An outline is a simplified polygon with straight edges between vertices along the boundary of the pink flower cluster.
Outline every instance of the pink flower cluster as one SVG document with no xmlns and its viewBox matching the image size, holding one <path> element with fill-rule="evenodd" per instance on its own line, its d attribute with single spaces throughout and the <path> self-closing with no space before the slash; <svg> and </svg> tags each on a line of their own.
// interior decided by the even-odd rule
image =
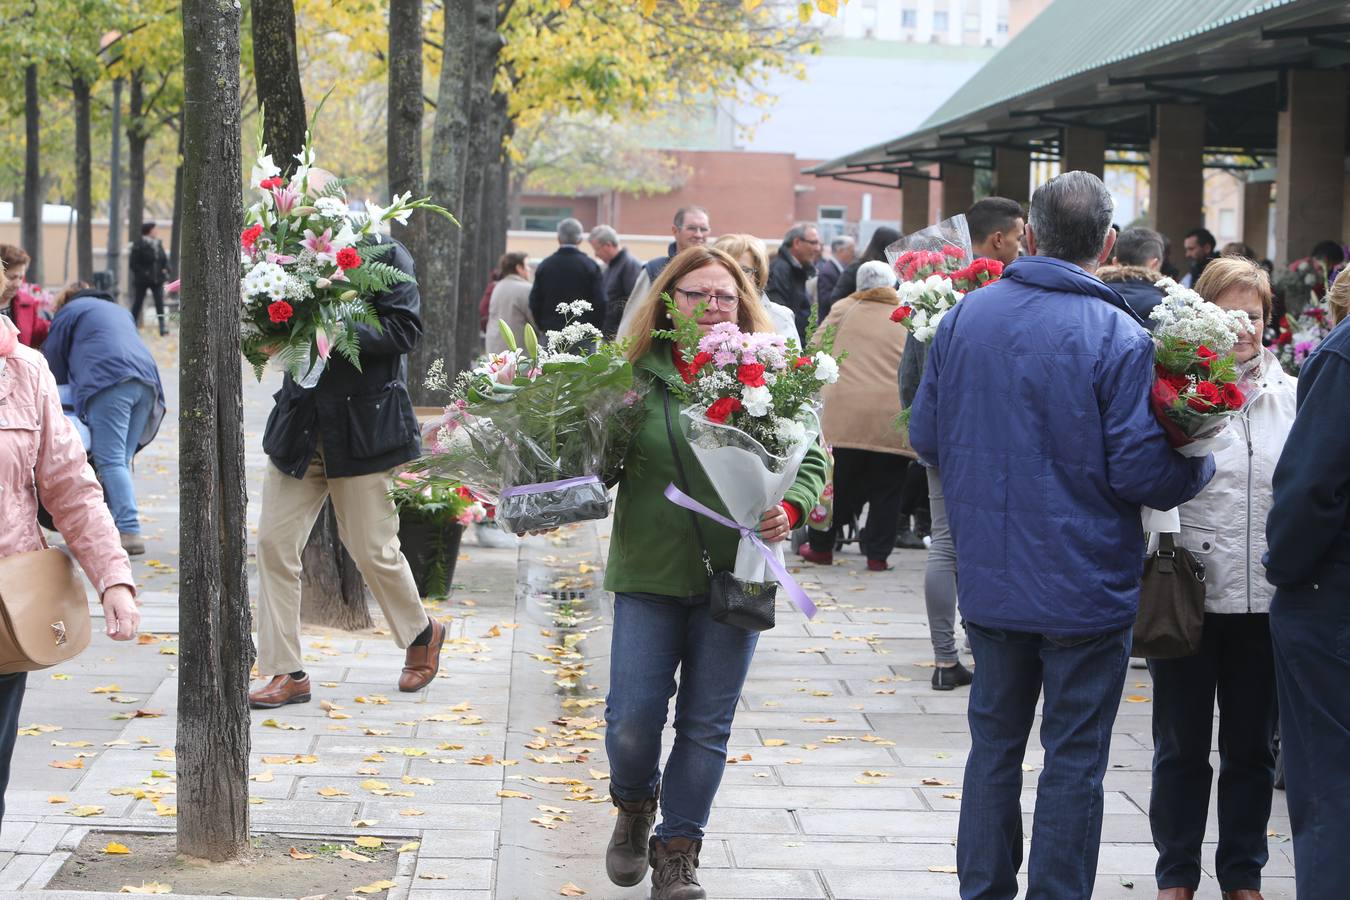
<svg viewBox="0 0 1350 900">
<path fill-rule="evenodd" d="M 723 322 L 716 325 L 699 341 L 698 352 L 711 355 L 711 362 L 718 368 L 736 365 L 750 365 L 759 364 L 770 370 L 780 371 L 787 368 L 788 360 L 785 338 L 773 333 L 742 333 L 735 323 Z"/>
</svg>

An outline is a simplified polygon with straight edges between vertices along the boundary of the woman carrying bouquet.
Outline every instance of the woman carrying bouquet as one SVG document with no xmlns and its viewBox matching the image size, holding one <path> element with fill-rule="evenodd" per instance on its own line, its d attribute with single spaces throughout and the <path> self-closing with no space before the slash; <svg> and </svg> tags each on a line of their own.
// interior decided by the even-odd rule
<svg viewBox="0 0 1350 900">
<path fill-rule="evenodd" d="M 735 322 L 743 332 L 772 332 L 757 291 L 734 258 L 714 248 L 694 246 L 675 256 L 657 279 L 627 355 L 650 388 L 645 397 L 647 417 L 629 452 L 633 462 L 620 477 L 605 588 L 616 594 L 605 744 L 611 767 L 611 795 L 619 816 L 607 850 L 606 867 L 611 880 L 626 887 L 639 883 L 653 866 L 653 900 L 690 900 L 707 897 L 697 880 L 698 856 L 713 800 L 722 777 L 733 716 L 758 638 L 755 633 L 714 621 L 709 614 L 709 574 L 700 555 L 701 542 L 689 512 L 665 499 L 666 485 L 677 483 L 696 500 L 720 512 L 726 510 L 681 433 L 676 392 L 692 376 L 674 344 L 651 333 L 673 327 L 661 295 L 668 295 L 685 315 L 706 306 L 698 325 L 705 333 L 720 322 Z M 764 543 L 780 542 L 815 503 L 824 483 L 826 460 L 820 448 L 811 447 L 783 504 L 765 511 L 757 529 Z M 740 538 L 736 531 L 707 522 L 700 528 L 714 572 L 733 568 Z M 669 699 L 676 694 L 675 671 L 680 673 L 674 725 L 676 739 L 662 775 L 660 755 Z M 659 805 L 662 821 L 648 841 Z M 676 424 L 667 428 L 667 404 Z"/>
<path fill-rule="evenodd" d="M 1272 292 L 1265 270 L 1247 259 L 1227 257 L 1210 261 L 1194 289 L 1208 302 L 1247 314 L 1254 330 L 1240 339 L 1232 351 L 1241 372 L 1253 372 L 1260 392 L 1230 424 L 1232 442 L 1215 453 L 1216 476 L 1195 498 L 1180 507 L 1181 532 L 1178 541 L 1205 565 L 1206 596 L 1202 644 L 1196 656 L 1149 661 L 1155 685 L 1153 728 L 1155 747 L 1150 822 L 1159 857 L 1156 870 L 1160 899 L 1185 900 L 1194 897 L 1201 878 L 1201 853 L 1210 803 L 1212 713 L 1217 693 L 1220 724 L 1219 837 L 1214 870 L 1226 900 L 1260 900 L 1261 871 L 1268 858 L 1267 823 L 1271 808 L 1274 773 L 1273 737 L 1277 718 L 1274 653 L 1272 648 L 1269 610 L 1274 588 L 1265 581 L 1261 560 L 1266 548 L 1262 527 L 1272 506 L 1272 476 L 1295 417 L 1295 383 L 1259 338 L 1270 315 Z"/>
</svg>

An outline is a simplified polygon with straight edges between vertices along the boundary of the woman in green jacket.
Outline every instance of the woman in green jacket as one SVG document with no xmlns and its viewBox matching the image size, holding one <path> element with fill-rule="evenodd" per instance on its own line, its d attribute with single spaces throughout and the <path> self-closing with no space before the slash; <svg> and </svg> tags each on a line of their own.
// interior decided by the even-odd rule
<svg viewBox="0 0 1350 900">
<path fill-rule="evenodd" d="M 756 294 L 735 259 L 713 248 L 695 245 L 676 256 L 665 268 L 646 298 L 628 355 L 650 388 L 645 397 L 647 416 L 619 483 L 605 587 L 616 595 L 605 741 L 611 769 L 611 795 L 619 814 L 606 856 L 607 873 L 617 885 L 635 886 L 653 866 L 653 900 L 694 900 L 705 897 L 696 873 L 703 832 L 723 772 L 733 717 L 757 642 L 757 634 L 712 620 L 708 603 L 708 577 L 691 514 L 664 498 L 663 491 L 672 482 L 697 500 L 725 515 L 725 507 L 680 433 L 678 400 L 670 388 L 682 387 L 684 364 L 675 346 L 650 334 L 673 327 L 660 297 L 667 293 L 685 314 L 706 303 L 700 326 L 705 332 L 719 322 L 735 321 L 746 332 L 773 331 Z M 826 461 L 822 450 L 812 447 L 783 503 L 765 512 L 758 527 L 764 542 L 781 542 L 816 501 L 824 484 Z M 732 570 L 740 535 L 706 519 L 699 524 L 714 571 Z M 660 755 L 669 699 L 677 693 L 675 674 L 680 673 L 675 719 L 675 740 L 662 777 Z M 662 821 L 648 842 L 659 804 Z M 684 478 L 672 453 L 672 431 Z M 667 399 L 672 428 L 667 430 Z"/>
</svg>

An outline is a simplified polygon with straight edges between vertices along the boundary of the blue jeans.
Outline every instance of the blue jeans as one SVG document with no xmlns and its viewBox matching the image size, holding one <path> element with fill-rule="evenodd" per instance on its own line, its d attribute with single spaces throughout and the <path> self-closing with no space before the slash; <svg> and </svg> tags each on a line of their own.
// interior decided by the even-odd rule
<svg viewBox="0 0 1350 900">
<path fill-rule="evenodd" d="M 26 683 L 26 673 L 0 675 L 0 820 L 3 820 L 5 807 L 3 796 L 9 782 L 11 762 L 17 738 L 17 729 Z"/>
<path fill-rule="evenodd" d="M 1325 582 L 1317 588 L 1279 589 L 1271 605 L 1270 624 L 1275 653 L 1281 743 L 1293 840 L 1298 898 L 1344 897 L 1350 878 L 1350 731 L 1350 621 L 1350 592 Z"/>
<path fill-rule="evenodd" d="M 606 715 L 606 749 L 611 771 L 611 790 L 620 800 L 637 801 L 656 796 L 659 784 L 662 820 L 655 830 L 657 839 L 686 838 L 701 840 L 726 765 L 727 745 L 735 712 L 759 635 L 711 619 L 707 595 L 683 598 L 643 594 L 617 594 L 616 598 Z M 681 671 L 674 720 L 676 737 L 661 780 L 660 753 L 670 697 L 677 695 L 676 670 Z"/>
<path fill-rule="evenodd" d="M 1023 859 L 1023 833 L 1020 795 L 1023 785 L 1022 763 L 1034 720 L 1038 698 L 1044 693 L 1041 735 L 1046 760 L 1038 781 L 1028 876 L 1027 900 L 1080 900 L 1091 896 L 1097 867 L 1104 799 L 1103 780 L 1107 766 L 1112 728 L 1120 701 L 1132 639 L 1132 629 L 1074 638 L 1056 638 L 1034 633 L 990 629 L 966 622 L 976 664 L 968 711 L 972 745 L 965 772 L 957 845 L 960 892 L 962 900 L 1001 900 L 1018 895 L 1017 874 Z"/>
<path fill-rule="evenodd" d="M 99 391 L 86 403 L 85 416 L 91 435 L 92 453 L 105 494 L 105 499 L 119 531 L 126 534 L 140 534 L 140 526 L 130 465 L 140 439 L 153 411 L 157 397 L 155 388 L 141 381 L 129 380 Z"/>
</svg>

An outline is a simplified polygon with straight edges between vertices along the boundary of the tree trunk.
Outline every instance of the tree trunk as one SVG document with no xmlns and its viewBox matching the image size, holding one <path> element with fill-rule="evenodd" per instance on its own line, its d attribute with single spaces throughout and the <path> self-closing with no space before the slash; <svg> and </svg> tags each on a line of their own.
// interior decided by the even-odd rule
<svg viewBox="0 0 1350 900">
<path fill-rule="evenodd" d="M 75 77 L 73 87 L 75 127 L 76 200 L 75 204 L 76 226 L 77 277 L 82 281 L 91 282 L 93 278 L 92 203 L 91 100 L 91 87 L 82 77 Z"/>
<path fill-rule="evenodd" d="M 178 278 L 181 274 L 180 265 L 181 257 L 183 214 L 184 199 L 183 194 L 183 153 L 185 132 L 184 127 L 184 116 L 180 113 L 177 126 L 178 136 L 178 163 L 175 169 L 175 177 L 173 203 L 171 218 L 171 236 L 169 254 L 171 272 Z M 179 305 L 181 310 L 182 293 L 180 289 L 179 296 Z"/>
<path fill-rule="evenodd" d="M 246 493 L 241 390 L 238 235 L 242 227 L 240 187 L 241 145 L 239 6 L 210 0 L 184 0 L 182 8 L 185 55 L 184 184 L 192 199 L 183 216 L 187 245 L 195 249 L 184 261 L 184 303 L 181 332 L 180 403 L 180 494 L 185 498 L 180 519 L 180 661 L 176 750 L 179 794 L 178 851 L 188 856 L 220 861 L 238 858 L 249 848 L 248 761 L 250 747 L 248 694 L 249 674 L 254 657 L 246 575 Z"/>
<path fill-rule="evenodd" d="M 296 47 L 296 27 L 293 0 L 253 0 L 251 10 L 251 30 L 253 42 L 255 82 L 259 105 L 264 113 L 264 142 L 276 165 L 288 173 L 295 169 L 295 157 L 303 148 L 307 122 Z"/>
<path fill-rule="evenodd" d="M 41 250 L 42 218 L 44 187 L 41 171 L 40 140 L 40 111 L 39 70 L 37 64 L 29 64 L 25 70 L 25 160 L 20 242 L 31 258 L 27 280 L 42 285 Z"/>
<path fill-rule="evenodd" d="M 145 171 L 145 150 L 148 137 L 143 119 L 144 87 L 142 70 L 136 70 L 131 74 L 128 101 L 128 125 L 127 129 L 128 153 L 127 197 L 128 201 L 128 238 L 132 241 L 138 240 L 144 220 Z"/>
<path fill-rule="evenodd" d="M 422 140 L 424 110 L 422 0 L 389 0 L 389 13 L 387 169 L 390 194 L 411 192 L 415 198 L 424 195 Z M 426 239 L 426 214 L 412 216 L 406 227 L 394 222 L 392 229 L 393 237 L 403 242 L 420 270 Z M 410 365 L 408 374 L 409 390 L 418 396 L 426 370 Z M 419 279 L 419 287 L 427 289 L 430 285 L 424 277 Z M 424 304 L 429 292 L 423 291 Z"/>
<path fill-rule="evenodd" d="M 427 181 L 428 194 L 462 219 L 470 213 L 463 199 L 470 123 L 473 53 L 474 0 L 447 0 L 444 11 L 443 56 Z M 429 288 L 421 294 L 424 337 L 409 359 L 409 372 L 417 378 L 410 386 L 414 404 L 430 405 L 439 400 L 427 390 L 421 377 L 435 360 L 442 359 L 451 374 L 459 370 L 455 343 L 460 245 L 458 228 L 440 216 L 429 216 L 425 222 L 426 240 L 420 264 L 420 283 Z M 466 327 L 477 329 L 476 314 Z"/>
<path fill-rule="evenodd" d="M 364 582 L 356 564 L 339 541 L 335 513 L 330 502 L 325 504 L 324 510 L 317 521 L 302 556 L 302 590 L 301 619 L 305 622 L 348 631 L 359 631 L 373 628 Z"/>
<path fill-rule="evenodd" d="M 113 80 L 113 98 L 110 143 L 110 186 L 107 235 L 108 241 L 105 263 L 105 270 L 110 273 L 112 281 L 111 290 L 115 299 L 120 296 L 121 277 L 120 266 L 122 207 L 121 184 L 122 180 L 121 161 L 121 100 L 123 81 L 120 77 Z"/>
</svg>

